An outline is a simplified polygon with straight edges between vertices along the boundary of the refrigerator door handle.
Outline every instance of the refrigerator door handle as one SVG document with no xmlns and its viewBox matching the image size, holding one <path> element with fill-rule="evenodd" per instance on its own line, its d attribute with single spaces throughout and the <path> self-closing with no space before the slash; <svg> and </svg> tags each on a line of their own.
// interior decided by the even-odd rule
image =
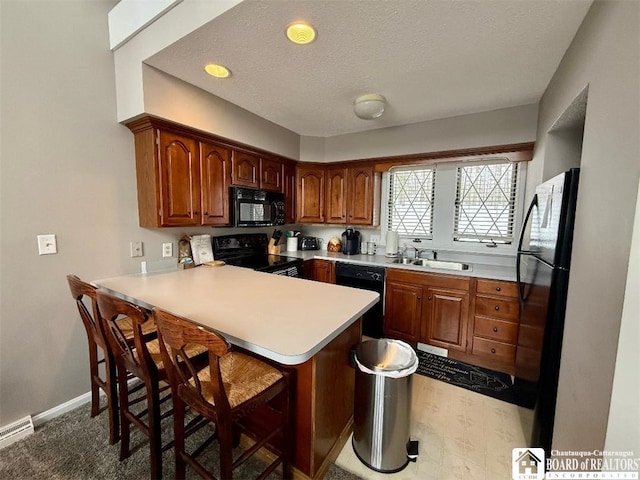
<svg viewBox="0 0 640 480">
<path fill-rule="evenodd" d="M 518 245 L 516 263 L 516 281 L 519 299 L 521 307 L 524 303 L 524 286 L 521 280 L 521 255 L 530 255 L 534 252 L 528 251 L 523 251 L 522 249 L 526 228 L 531 216 L 532 210 L 538 205 L 538 197 L 535 193 L 528 209 L 523 223 Z"/>
</svg>

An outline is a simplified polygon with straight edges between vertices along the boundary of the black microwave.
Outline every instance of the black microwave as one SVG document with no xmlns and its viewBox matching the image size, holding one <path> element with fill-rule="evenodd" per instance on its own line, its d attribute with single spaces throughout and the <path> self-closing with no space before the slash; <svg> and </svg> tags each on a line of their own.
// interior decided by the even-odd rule
<svg viewBox="0 0 640 480">
<path fill-rule="evenodd" d="M 233 225 L 237 227 L 253 227 L 283 225 L 285 222 L 285 209 L 284 194 L 279 192 L 271 192 L 241 187 L 231 187 L 231 203 L 233 210 Z"/>
</svg>

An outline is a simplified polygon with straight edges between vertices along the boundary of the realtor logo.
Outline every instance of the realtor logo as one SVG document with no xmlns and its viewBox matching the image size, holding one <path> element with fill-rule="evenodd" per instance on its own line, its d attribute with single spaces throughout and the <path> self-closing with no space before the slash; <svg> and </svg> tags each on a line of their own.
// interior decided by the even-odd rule
<svg viewBox="0 0 640 480">
<path fill-rule="evenodd" d="M 512 480 L 543 480 L 545 476 L 545 454 L 544 449 L 538 448 L 514 448 L 512 451 Z"/>
</svg>

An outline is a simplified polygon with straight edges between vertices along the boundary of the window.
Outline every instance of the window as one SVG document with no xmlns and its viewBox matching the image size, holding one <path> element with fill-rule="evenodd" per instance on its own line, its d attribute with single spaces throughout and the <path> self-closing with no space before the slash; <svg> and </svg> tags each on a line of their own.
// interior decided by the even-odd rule
<svg viewBox="0 0 640 480">
<path fill-rule="evenodd" d="M 457 183 L 455 207 L 454 241 L 482 241 L 508 243 L 513 242 L 513 228 L 514 224 L 518 169 L 517 164 L 511 163 L 477 165 L 457 167 Z"/>
<path fill-rule="evenodd" d="M 461 163 L 445 162 L 435 165 L 417 165 L 393 168 L 386 174 L 383 202 L 383 237 L 388 230 L 396 230 L 405 243 L 421 243 L 421 248 L 458 250 L 488 253 L 486 245 L 499 247 L 494 253 L 510 253 L 515 247 L 514 237 L 518 235 L 517 228 L 521 221 L 526 164 L 510 162 L 506 159 L 493 157 L 480 161 Z"/>
<path fill-rule="evenodd" d="M 402 236 L 431 239 L 433 228 L 433 208 L 435 185 L 435 167 L 395 170 L 389 173 L 388 210 L 389 211 L 387 226 L 389 230 L 395 230 Z"/>
</svg>

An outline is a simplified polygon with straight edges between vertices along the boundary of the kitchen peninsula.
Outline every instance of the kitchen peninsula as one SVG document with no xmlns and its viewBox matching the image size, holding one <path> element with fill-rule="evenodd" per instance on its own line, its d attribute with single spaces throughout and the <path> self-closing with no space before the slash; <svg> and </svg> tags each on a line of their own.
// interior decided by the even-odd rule
<svg viewBox="0 0 640 480">
<path fill-rule="evenodd" d="M 225 265 L 221 267 L 200 266 L 194 269 L 132 275 L 93 281 L 95 285 L 145 308 L 158 307 L 218 332 L 233 344 L 296 370 L 294 467 L 301 478 L 321 478 L 345 442 L 351 429 L 355 372 L 349 365 L 350 350 L 361 340 L 360 317 L 380 299 L 374 292 L 258 272 L 243 268 Z"/>
</svg>

